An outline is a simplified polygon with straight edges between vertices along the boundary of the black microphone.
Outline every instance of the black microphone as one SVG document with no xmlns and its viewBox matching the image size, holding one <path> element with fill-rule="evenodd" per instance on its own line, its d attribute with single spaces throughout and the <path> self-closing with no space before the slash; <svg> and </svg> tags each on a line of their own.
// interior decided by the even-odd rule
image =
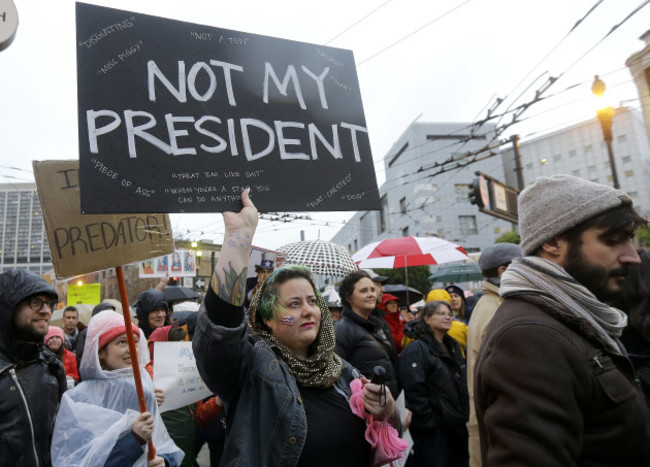
<svg viewBox="0 0 650 467">
<path fill-rule="evenodd" d="M 386 372 L 384 368 L 382 366 L 378 365 L 373 368 L 373 375 L 371 380 L 370 381 L 371 383 L 376 384 L 382 385 L 385 384 L 385 376 Z"/>
</svg>

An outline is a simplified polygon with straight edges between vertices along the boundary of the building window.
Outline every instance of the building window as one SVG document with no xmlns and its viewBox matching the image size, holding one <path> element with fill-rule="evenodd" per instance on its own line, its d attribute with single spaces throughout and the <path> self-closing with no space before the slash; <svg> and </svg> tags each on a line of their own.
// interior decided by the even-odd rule
<svg viewBox="0 0 650 467">
<path fill-rule="evenodd" d="M 532 170 L 533 168 L 533 164 L 531 163 L 527 163 L 525 167 L 527 171 L 528 170 Z"/>
<path fill-rule="evenodd" d="M 594 165 L 589 165 L 588 167 L 588 171 L 591 172 L 597 171 L 596 170 L 596 166 Z"/>
<path fill-rule="evenodd" d="M 464 202 L 469 201 L 468 197 L 470 189 L 468 184 L 455 184 L 454 187 L 455 194 L 455 198 L 457 202 Z"/>
<path fill-rule="evenodd" d="M 406 199 L 404 196 L 403 198 L 399 200 L 400 213 L 402 214 L 406 214 L 407 210 L 406 209 Z"/>
<path fill-rule="evenodd" d="M 442 222 L 442 217 L 440 215 L 436 215 L 435 218 L 435 222 L 438 223 Z"/>
<path fill-rule="evenodd" d="M 588 145 L 584 147 L 584 150 L 585 154 L 591 154 L 593 150 L 593 146 L 592 145 Z"/>
<path fill-rule="evenodd" d="M 388 204 L 387 195 L 383 195 L 381 199 L 381 210 L 379 211 L 378 234 L 385 232 L 388 228 Z"/>
<path fill-rule="evenodd" d="M 540 158 L 540 164 L 543 165 L 547 165 L 548 161 L 546 158 L 542 158 L 541 160 Z"/>
<path fill-rule="evenodd" d="M 561 154 L 556 154 L 553 156 L 553 160 L 556 161 L 558 161 L 562 159 L 562 158 Z"/>
<path fill-rule="evenodd" d="M 617 137 L 619 143 L 622 143 L 627 141 L 627 138 L 625 134 L 622 134 Z"/>
<path fill-rule="evenodd" d="M 408 226 L 402 229 L 402 237 L 406 237 L 409 236 L 409 228 Z"/>
<path fill-rule="evenodd" d="M 578 169 L 576 169 L 572 171 L 572 175 L 579 177 L 580 175 L 580 170 Z"/>
<path fill-rule="evenodd" d="M 458 220 L 460 233 L 464 236 L 469 235 L 473 235 L 478 233 L 477 227 L 476 216 L 471 215 L 469 216 L 458 216 Z"/>
<path fill-rule="evenodd" d="M 354 239 L 354 251 L 357 251 L 358 249 L 358 240 L 356 239 Z"/>
<path fill-rule="evenodd" d="M 577 152 L 576 150 L 572 150 L 570 151 L 569 152 L 569 157 L 575 157 L 577 156 Z"/>
<path fill-rule="evenodd" d="M 631 156 L 627 155 L 628 156 L 623 156 L 622 158 L 622 162 L 625 163 L 630 163 L 631 161 Z"/>
<path fill-rule="evenodd" d="M 624 172 L 625 176 L 626 177 L 633 177 L 634 175 L 634 170 L 627 170 Z"/>
</svg>

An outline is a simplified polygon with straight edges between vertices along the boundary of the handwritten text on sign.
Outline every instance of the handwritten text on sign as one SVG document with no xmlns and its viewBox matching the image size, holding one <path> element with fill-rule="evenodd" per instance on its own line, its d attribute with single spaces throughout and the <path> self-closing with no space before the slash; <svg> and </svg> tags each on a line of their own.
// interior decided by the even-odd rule
<svg viewBox="0 0 650 467">
<path fill-rule="evenodd" d="M 37 188 L 52 259 L 57 277 L 68 277 L 123 265 L 173 252 L 174 248 L 170 221 L 167 214 L 108 215 L 82 215 L 80 205 L 79 173 L 79 162 L 75 160 L 66 161 L 34 161 L 33 165 Z"/>
<path fill-rule="evenodd" d="M 202 381 L 197 368 L 192 348 L 192 342 L 188 341 L 179 342 L 154 342 L 154 387 L 162 389 L 165 393 L 165 401 L 160 407 L 160 411 L 163 412 L 185 406 L 206 398 L 212 394 Z"/>
<path fill-rule="evenodd" d="M 250 185 L 257 206 L 262 210 L 351 210 L 379 208 L 378 193 L 353 56 L 349 51 L 197 25 L 77 3 L 79 117 L 83 212 L 203 212 L 238 208 L 241 189 Z M 113 190 L 111 199 L 105 195 L 107 189 Z"/>
</svg>

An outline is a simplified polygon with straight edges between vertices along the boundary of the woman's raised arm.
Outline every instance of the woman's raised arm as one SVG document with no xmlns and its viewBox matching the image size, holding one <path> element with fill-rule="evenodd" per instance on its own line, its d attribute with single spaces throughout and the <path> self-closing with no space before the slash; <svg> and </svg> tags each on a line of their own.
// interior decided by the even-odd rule
<svg viewBox="0 0 650 467">
<path fill-rule="evenodd" d="M 247 272 L 253 236 L 258 222 L 258 212 L 249 195 L 251 189 L 247 188 L 242 192 L 241 197 L 243 207 L 238 213 L 232 212 L 224 212 L 223 216 L 226 229 L 222 249 L 213 273 L 210 286 L 217 295 L 223 300 L 237 306 L 243 305 L 245 298 Z"/>
</svg>

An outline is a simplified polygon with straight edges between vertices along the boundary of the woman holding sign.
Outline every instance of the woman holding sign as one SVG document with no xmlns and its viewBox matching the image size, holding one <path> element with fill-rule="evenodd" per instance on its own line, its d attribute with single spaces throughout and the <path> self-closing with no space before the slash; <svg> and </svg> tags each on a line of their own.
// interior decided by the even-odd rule
<svg viewBox="0 0 650 467">
<path fill-rule="evenodd" d="M 81 361 L 80 372 L 83 381 L 73 389 L 64 393 L 56 420 L 51 450 L 52 464 L 58 466 L 90 465 L 97 466 L 146 466 L 151 467 L 178 466 L 182 460 L 183 454 L 170 438 L 160 417 L 154 395 L 153 382 L 143 366 L 149 361 L 146 340 L 139 328 L 133 326 L 143 386 L 148 412 L 140 414 L 123 316 L 113 311 L 106 310 L 97 314 L 89 323 L 84 353 Z M 151 437 L 158 455 L 151 461 L 147 460 L 146 443 Z"/>
<path fill-rule="evenodd" d="M 383 385 L 372 383 L 362 377 L 357 381 L 358 372 L 334 353 L 333 324 L 327 307 L 314 286 L 307 267 L 294 266 L 277 269 L 266 281 L 252 300 L 247 313 L 243 309 L 247 271 L 252 239 L 257 223 L 257 212 L 246 189 L 242 194 L 243 209 L 238 213 L 224 212 L 226 231 L 222 250 L 212 278 L 211 285 L 200 311 L 193 346 L 198 368 L 204 381 L 225 403 L 228 431 L 221 465 L 291 466 L 372 466 L 375 453 L 365 437 L 367 418 L 375 418 L 399 426 L 399 416 L 390 392 Z M 354 415 L 350 398 L 363 403 L 365 417 Z M 384 422 L 383 426 L 396 437 L 396 431 Z M 351 382 L 358 391 L 351 390 Z"/>
</svg>

